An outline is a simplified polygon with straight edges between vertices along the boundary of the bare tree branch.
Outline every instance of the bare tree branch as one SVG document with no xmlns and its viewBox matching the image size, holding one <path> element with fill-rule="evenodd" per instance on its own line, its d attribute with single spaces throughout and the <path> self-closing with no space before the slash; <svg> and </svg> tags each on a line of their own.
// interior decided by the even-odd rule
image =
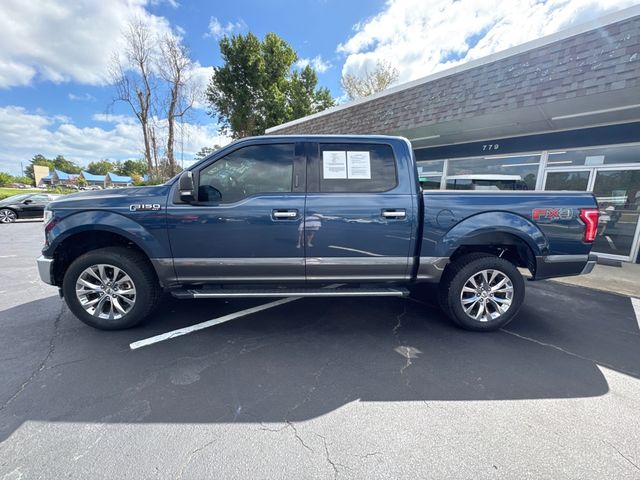
<svg viewBox="0 0 640 480">
<path fill-rule="evenodd" d="M 155 171 L 152 156 L 151 140 L 154 136 L 153 131 L 153 126 L 150 122 L 153 112 L 152 104 L 154 88 L 151 71 L 153 58 L 154 42 L 152 34 L 148 26 L 139 17 L 129 23 L 123 37 L 125 44 L 122 57 L 117 54 L 113 55 L 110 70 L 111 83 L 115 86 L 116 92 L 113 101 L 127 103 L 141 125 L 144 143 L 144 154 L 150 173 Z"/>
<path fill-rule="evenodd" d="M 159 74 L 166 84 L 168 91 L 167 97 L 168 101 L 166 112 L 167 128 L 166 155 L 171 175 L 176 174 L 175 147 L 175 136 L 176 120 L 182 118 L 193 105 L 196 98 L 195 87 L 192 82 L 191 74 L 193 67 L 193 63 L 186 48 L 179 37 L 172 35 L 165 35 L 160 42 L 160 54 L 157 65 Z"/>
<path fill-rule="evenodd" d="M 397 80 L 399 76 L 399 71 L 388 62 L 384 61 L 377 61 L 375 70 L 371 72 L 365 69 L 364 73 L 360 75 L 350 74 L 346 74 L 342 76 L 341 83 L 344 90 L 350 100 L 369 96 L 380 91 L 384 90 Z"/>
</svg>

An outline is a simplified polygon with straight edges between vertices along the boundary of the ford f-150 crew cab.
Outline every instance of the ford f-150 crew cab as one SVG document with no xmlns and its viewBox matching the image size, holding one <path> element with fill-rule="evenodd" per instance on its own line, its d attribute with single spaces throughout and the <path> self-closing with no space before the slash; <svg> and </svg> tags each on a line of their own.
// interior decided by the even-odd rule
<svg viewBox="0 0 640 480">
<path fill-rule="evenodd" d="M 323 296 L 405 296 L 411 284 L 439 281 L 439 304 L 457 325 L 472 330 L 495 330 L 513 319 L 523 302 L 525 286 L 519 267 L 529 270 L 533 280 L 589 273 L 596 262 L 590 251 L 597 231 L 598 212 L 594 196 L 588 193 L 509 191 L 421 191 L 415 159 L 409 142 L 404 138 L 381 136 L 264 136 L 236 141 L 202 160 L 163 185 L 76 193 L 54 201 L 45 209 L 45 246 L 37 262 L 42 281 L 58 286 L 70 310 L 82 321 L 101 330 L 132 327 L 148 316 L 163 290 L 179 298 Z"/>
</svg>

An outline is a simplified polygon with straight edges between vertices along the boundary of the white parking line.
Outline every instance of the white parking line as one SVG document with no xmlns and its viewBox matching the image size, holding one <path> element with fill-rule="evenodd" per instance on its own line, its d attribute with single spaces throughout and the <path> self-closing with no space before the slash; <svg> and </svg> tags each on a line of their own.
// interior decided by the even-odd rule
<svg viewBox="0 0 640 480">
<path fill-rule="evenodd" d="M 204 322 L 165 333 L 134 342 L 130 344 L 130 349 L 133 350 L 156 343 L 185 335 L 189 333 L 207 328 L 213 326 L 241 317 L 279 306 L 288 303 L 301 299 L 303 297 L 289 297 L 250 308 L 209 320 Z"/>
<path fill-rule="evenodd" d="M 631 301 L 635 314 L 638 325 L 639 329 L 640 327 L 640 299 L 638 298 L 631 297 Z"/>
</svg>

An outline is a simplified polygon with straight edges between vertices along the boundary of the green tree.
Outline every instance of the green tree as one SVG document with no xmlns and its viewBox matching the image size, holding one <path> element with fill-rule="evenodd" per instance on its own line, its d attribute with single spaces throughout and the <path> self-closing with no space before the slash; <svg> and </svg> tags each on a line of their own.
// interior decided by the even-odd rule
<svg viewBox="0 0 640 480">
<path fill-rule="evenodd" d="M 34 171 L 33 166 L 36 165 L 44 166 L 48 167 L 50 171 L 56 168 L 54 164 L 53 160 L 48 159 L 41 154 L 37 154 L 31 159 L 30 163 L 26 166 L 24 170 L 24 174 L 30 179 L 31 183 L 35 182 Z"/>
<path fill-rule="evenodd" d="M 0 186 L 6 186 L 14 182 L 14 177 L 8 173 L 4 172 L 0 172 Z"/>
<path fill-rule="evenodd" d="M 61 155 L 57 155 L 53 160 L 54 166 L 57 170 L 72 174 L 77 174 L 82 171 L 82 167 L 70 160 L 68 160 Z"/>
<path fill-rule="evenodd" d="M 221 131 L 230 134 L 235 138 L 262 134 L 268 128 L 332 106 L 334 102 L 327 89 L 317 89 L 317 77 L 314 70 L 308 66 L 300 72 L 294 71 L 293 66 L 297 59 L 297 54 L 289 44 L 274 33 L 268 33 L 261 42 L 252 32 L 245 35 L 224 36 L 220 41 L 219 45 L 224 64 L 215 68 L 206 93 L 207 100 L 211 108 L 211 114 L 217 117 L 222 126 Z"/>
<path fill-rule="evenodd" d="M 217 144 L 212 147 L 202 147 L 196 154 L 194 158 L 196 160 L 200 160 L 208 156 L 221 148 L 220 145 L 217 145 Z"/>
<path fill-rule="evenodd" d="M 29 182 L 33 184 L 35 180 L 34 176 L 33 167 L 35 165 L 39 165 L 48 167 L 50 171 L 56 169 L 67 173 L 78 174 L 82 169 L 79 165 L 61 155 L 56 156 L 54 159 L 49 159 L 40 154 L 37 154 L 31 159 L 29 164 L 25 167 L 24 172 L 25 176 L 29 178 Z"/>
<path fill-rule="evenodd" d="M 120 175 L 130 176 L 132 177 L 136 176 L 141 177 L 148 173 L 148 166 L 145 160 L 141 159 L 136 160 L 127 160 L 121 163 L 116 173 Z"/>
<path fill-rule="evenodd" d="M 17 177 L 13 177 L 13 181 L 17 183 L 20 183 L 33 186 L 33 182 L 32 179 L 26 176 L 15 176 Z"/>
<path fill-rule="evenodd" d="M 112 162 L 107 159 L 97 161 L 89 163 L 86 169 L 89 173 L 96 175 L 105 175 L 110 172 L 116 172 L 116 165 Z"/>
<path fill-rule="evenodd" d="M 328 108 L 334 105 L 334 101 L 328 89 L 324 87 L 316 89 L 317 81 L 317 76 L 315 71 L 308 65 L 299 72 L 293 72 L 289 86 L 289 99 L 291 111 L 288 119 L 297 119 Z"/>
</svg>

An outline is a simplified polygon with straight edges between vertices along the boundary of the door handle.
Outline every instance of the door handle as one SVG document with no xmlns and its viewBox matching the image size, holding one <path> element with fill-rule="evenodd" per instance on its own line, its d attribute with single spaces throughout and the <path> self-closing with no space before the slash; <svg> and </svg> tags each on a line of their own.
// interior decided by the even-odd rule
<svg viewBox="0 0 640 480">
<path fill-rule="evenodd" d="M 386 218 L 401 219 L 407 218 L 406 217 L 406 210 L 404 209 L 383 209 L 382 212 L 382 216 Z"/>
<path fill-rule="evenodd" d="M 291 220 L 292 219 L 296 219 L 298 216 L 298 211 L 297 209 L 294 209 L 290 210 L 273 210 L 272 215 L 273 218 L 277 220 L 287 219 Z"/>
</svg>

